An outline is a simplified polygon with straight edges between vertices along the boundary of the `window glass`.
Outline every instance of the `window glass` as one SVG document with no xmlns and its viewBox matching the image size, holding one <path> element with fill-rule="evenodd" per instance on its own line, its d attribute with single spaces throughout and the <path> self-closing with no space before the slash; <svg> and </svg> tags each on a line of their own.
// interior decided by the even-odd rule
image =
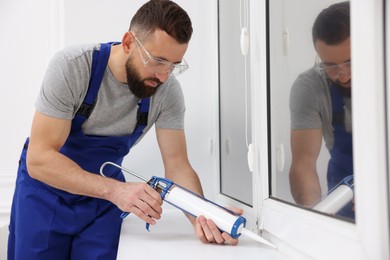
<svg viewBox="0 0 390 260">
<path fill-rule="evenodd" d="M 220 133 L 220 185 L 221 193 L 245 204 L 249 206 L 253 205 L 252 182 L 252 175 L 249 169 L 247 157 L 248 147 L 251 142 L 250 101 L 250 90 L 249 53 L 243 56 L 240 43 L 242 28 L 249 26 L 248 8 L 248 1 L 234 1 L 218 0 L 219 8 L 219 89 Z"/>
<path fill-rule="evenodd" d="M 353 189 L 352 135 L 350 43 L 349 16 L 349 2 L 325 0 L 318 1 L 304 0 L 287 1 L 283 0 L 267 1 L 268 9 L 268 34 L 269 101 L 270 179 L 270 193 L 271 197 L 309 209 L 315 210 L 353 222 L 355 218 L 353 199 L 354 194 Z"/>
</svg>

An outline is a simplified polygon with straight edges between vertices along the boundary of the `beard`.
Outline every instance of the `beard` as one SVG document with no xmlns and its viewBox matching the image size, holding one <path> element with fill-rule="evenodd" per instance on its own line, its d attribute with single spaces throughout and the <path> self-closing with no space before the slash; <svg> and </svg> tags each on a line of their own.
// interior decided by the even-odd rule
<svg viewBox="0 0 390 260">
<path fill-rule="evenodd" d="M 131 64 L 130 62 L 130 58 L 129 58 L 126 63 L 127 84 L 128 84 L 130 90 L 136 97 L 141 98 L 145 98 L 154 95 L 158 88 L 162 83 L 159 79 L 154 77 L 146 78 L 142 79 L 138 72 L 136 70 Z M 146 86 L 144 82 L 148 80 L 156 82 L 159 85 L 155 87 Z"/>
<path fill-rule="evenodd" d="M 336 87 L 339 92 L 342 96 L 349 97 L 351 97 L 351 87 L 344 87 L 343 88 L 342 83 L 338 82 L 334 82 L 336 83 Z"/>
</svg>

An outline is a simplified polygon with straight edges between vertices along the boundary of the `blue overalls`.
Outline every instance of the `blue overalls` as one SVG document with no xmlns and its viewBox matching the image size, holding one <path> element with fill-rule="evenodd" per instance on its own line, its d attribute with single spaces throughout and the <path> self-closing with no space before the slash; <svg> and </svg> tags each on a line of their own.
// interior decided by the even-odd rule
<svg viewBox="0 0 390 260">
<path fill-rule="evenodd" d="M 29 139 L 27 138 L 19 163 L 18 174 L 11 213 L 8 249 L 8 259 L 37 259 L 41 260 L 80 259 L 116 259 L 117 251 L 122 220 L 120 216 L 122 212 L 115 205 L 108 201 L 84 196 L 76 195 L 54 188 L 30 177 L 27 171 L 26 162 L 26 156 Z M 102 44 L 100 50 L 93 51 L 93 61 L 91 75 L 88 90 L 82 106 L 73 120 L 69 137 L 60 152 L 74 161 L 82 168 L 87 171 L 98 174 L 100 166 L 108 160 L 120 165 L 124 157 L 140 136 L 147 124 L 147 117 L 149 109 L 149 98 L 142 99 L 139 105 L 137 126 L 132 134 L 123 136 L 93 136 L 84 134 L 81 127 L 92 111 L 107 64 L 112 43 Z M 120 170 L 114 167 L 106 167 L 104 175 L 121 181 L 125 181 L 123 174 Z"/>
<path fill-rule="evenodd" d="M 332 120 L 334 139 L 334 144 L 332 149 L 330 152 L 330 158 L 328 166 L 327 180 L 328 186 L 328 190 L 330 190 L 342 181 L 347 176 L 353 175 L 353 166 L 352 133 L 348 133 L 345 128 L 344 121 L 344 104 L 343 97 L 334 85 L 331 88 L 332 110 Z M 352 209 L 352 203 L 350 203 L 337 213 L 337 215 L 354 218 L 354 212 Z"/>
</svg>

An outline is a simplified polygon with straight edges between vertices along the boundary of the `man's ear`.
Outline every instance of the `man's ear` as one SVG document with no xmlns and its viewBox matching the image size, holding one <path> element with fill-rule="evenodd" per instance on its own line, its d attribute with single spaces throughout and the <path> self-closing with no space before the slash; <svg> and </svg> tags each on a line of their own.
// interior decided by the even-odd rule
<svg viewBox="0 0 390 260">
<path fill-rule="evenodd" d="M 134 36 L 131 32 L 127 32 L 123 35 L 122 40 L 122 46 L 124 53 L 129 54 L 131 53 L 133 46 L 135 42 L 135 40 Z"/>
</svg>

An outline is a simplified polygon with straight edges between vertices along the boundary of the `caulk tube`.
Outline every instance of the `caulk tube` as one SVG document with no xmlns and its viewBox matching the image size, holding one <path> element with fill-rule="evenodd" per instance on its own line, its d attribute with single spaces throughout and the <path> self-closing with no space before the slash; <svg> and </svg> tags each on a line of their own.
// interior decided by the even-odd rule
<svg viewBox="0 0 390 260">
<path fill-rule="evenodd" d="M 354 196 L 353 187 L 354 186 L 353 181 L 353 176 L 348 176 L 340 183 L 327 194 L 325 198 L 324 198 L 313 207 L 313 209 L 326 213 L 331 214 L 335 214 L 348 204 L 352 200 Z"/>
<path fill-rule="evenodd" d="M 166 194 L 164 200 L 174 206 L 190 214 L 195 217 L 202 215 L 207 219 L 213 220 L 216 225 L 219 229 L 228 233 L 234 238 L 238 238 L 241 234 L 241 229 L 246 225 L 246 220 L 244 217 L 237 215 L 223 207 L 210 201 L 205 198 L 186 189 L 176 184 L 171 187 L 170 191 Z"/>
</svg>

